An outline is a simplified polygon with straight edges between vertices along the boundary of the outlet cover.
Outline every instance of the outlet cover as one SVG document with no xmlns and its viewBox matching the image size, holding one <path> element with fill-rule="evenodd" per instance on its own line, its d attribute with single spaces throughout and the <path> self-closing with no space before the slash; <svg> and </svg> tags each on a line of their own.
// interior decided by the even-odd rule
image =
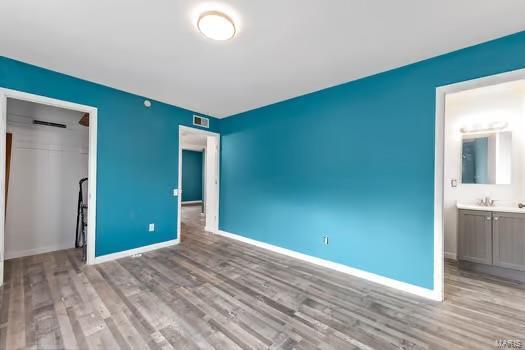
<svg viewBox="0 0 525 350">
<path fill-rule="evenodd" d="M 150 224 L 149 225 L 149 229 L 148 227 L 149 232 L 151 232 L 155 231 L 155 225 L 156 224 L 152 223 Z"/>
</svg>

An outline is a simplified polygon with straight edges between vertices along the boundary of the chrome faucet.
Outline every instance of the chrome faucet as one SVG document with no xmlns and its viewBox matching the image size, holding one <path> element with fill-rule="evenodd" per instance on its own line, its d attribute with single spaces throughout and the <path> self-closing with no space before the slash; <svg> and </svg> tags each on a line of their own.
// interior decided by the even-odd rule
<svg viewBox="0 0 525 350">
<path fill-rule="evenodd" d="M 487 196 L 482 199 L 481 199 L 479 203 L 481 206 L 490 207 L 494 206 L 496 200 L 490 199 L 491 198 Z"/>
</svg>

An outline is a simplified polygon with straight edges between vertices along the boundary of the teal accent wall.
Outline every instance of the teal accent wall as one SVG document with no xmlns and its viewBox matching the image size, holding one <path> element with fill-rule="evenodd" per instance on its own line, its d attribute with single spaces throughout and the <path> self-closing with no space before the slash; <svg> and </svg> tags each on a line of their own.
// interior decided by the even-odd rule
<svg viewBox="0 0 525 350">
<path fill-rule="evenodd" d="M 12 89 L 91 106 L 98 108 L 97 195 L 96 256 L 117 252 L 177 238 L 177 198 L 172 195 L 172 189 L 178 187 L 178 125 L 192 126 L 192 111 L 154 101 L 149 109 L 142 104 L 145 98 L 90 82 L 27 64 L 4 57 L 0 57 L 0 87 Z M 218 120 L 210 118 L 210 129 L 215 132 L 218 128 Z M 148 232 L 148 223 L 155 223 L 155 233 Z M 74 240 L 74 228 L 71 227 L 71 239 Z"/>
<path fill-rule="evenodd" d="M 525 31 L 513 35 L 331 88 L 244 113 L 221 120 L 221 150 L 220 229 L 226 231 L 426 288 L 433 289 L 433 262 L 435 115 L 436 87 L 504 72 L 525 67 Z M 330 244 L 323 245 L 323 235 L 328 235 Z"/>
<path fill-rule="evenodd" d="M 221 132 L 221 155 L 220 226 L 223 230 L 423 287 L 433 289 L 433 224 L 435 87 L 525 67 L 525 31 L 513 35 L 338 86 L 251 111 L 224 120 L 210 119 L 210 131 Z M 91 106 L 98 107 L 97 256 L 121 251 L 177 238 L 177 198 L 172 196 L 172 189 L 178 186 L 178 125 L 192 126 L 192 111 L 154 101 L 151 108 L 144 108 L 142 97 L 0 56 L 0 86 Z M 157 224 L 155 233 L 146 232 L 149 222 Z M 322 245 L 324 235 L 329 235 L 329 246 Z"/>
<path fill-rule="evenodd" d="M 182 150 L 182 155 L 182 201 L 198 201 L 203 199 L 203 151 Z"/>
</svg>

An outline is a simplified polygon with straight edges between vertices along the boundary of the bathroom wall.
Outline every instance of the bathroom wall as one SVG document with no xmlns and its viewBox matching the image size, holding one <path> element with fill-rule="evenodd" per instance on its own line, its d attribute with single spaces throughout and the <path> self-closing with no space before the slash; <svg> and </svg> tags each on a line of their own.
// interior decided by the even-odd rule
<svg viewBox="0 0 525 350">
<path fill-rule="evenodd" d="M 455 259 L 457 250 L 456 246 L 457 232 L 457 202 L 473 203 L 486 196 L 497 200 L 513 202 L 520 201 L 525 201 L 525 80 L 466 91 L 447 96 L 446 104 L 445 133 L 445 185 L 444 202 L 445 224 L 445 253 L 447 257 Z M 462 184 L 461 179 L 462 161 L 461 163 L 462 137 L 461 128 L 472 124 L 492 121 L 505 121 L 509 123 L 508 130 L 512 131 L 511 184 L 507 185 L 495 184 Z M 452 187 L 451 183 L 452 179 L 457 179 L 457 187 Z M 499 178 L 506 174 L 498 174 Z"/>
</svg>

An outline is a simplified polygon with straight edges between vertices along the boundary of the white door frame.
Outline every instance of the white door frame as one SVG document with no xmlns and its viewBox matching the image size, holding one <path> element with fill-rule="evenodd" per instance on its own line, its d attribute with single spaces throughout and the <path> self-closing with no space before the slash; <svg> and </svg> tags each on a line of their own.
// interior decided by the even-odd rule
<svg viewBox="0 0 525 350">
<path fill-rule="evenodd" d="M 445 116 L 446 112 L 445 109 L 446 95 L 457 92 L 523 79 L 525 79 L 525 68 L 494 75 L 447 85 L 436 88 L 436 106 L 435 129 L 435 181 L 434 185 L 435 189 L 434 196 L 434 283 L 433 298 L 437 300 L 444 300 L 444 216 L 443 211 L 444 207 L 444 166 Z"/>
<path fill-rule="evenodd" d="M 182 152 L 183 148 L 182 143 L 182 132 L 185 131 L 193 133 L 197 133 L 202 135 L 215 137 L 217 140 L 217 153 L 216 170 L 217 174 L 216 197 L 216 217 L 219 218 L 220 206 L 220 201 L 219 197 L 220 191 L 220 134 L 213 132 L 196 128 L 179 125 L 179 132 L 178 173 L 178 221 L 177 225 L 178 239 L 181 240 L 182 231 L 181 230 L 181 213 L 182 191 L 181 193 L 182 185 Z M 213 227 L 206 227 L 207 230 L 214 233 L 218 231 L 218 225 L 219 219 Z M 209 206 L 205 205 L 206 211 Z"/>
<path fill-rule="evenodd" d="M 88 187 L 88 223 L 89 221 L 87 236 L 87 264 L 94 264 L 95 260 L 96 228 L 96 189 L 97 161 L 97 108 L 42 96 L 4 88 L 0 88 L 0 194 L 0 257 L 3 265 L 4 251 L 5 217 L 5 168 L 6 152 L 6 143 L 7 103 L 7 99 L 9 98 L 42 104 L 55 107 L 63 108 L 90 114 L 89 139 L 89 156 L 88 174 L 89 178 Z M 0 275 L 1 279 L 0 283 L 3 283 L 3 267 Z"/>
</svg>

